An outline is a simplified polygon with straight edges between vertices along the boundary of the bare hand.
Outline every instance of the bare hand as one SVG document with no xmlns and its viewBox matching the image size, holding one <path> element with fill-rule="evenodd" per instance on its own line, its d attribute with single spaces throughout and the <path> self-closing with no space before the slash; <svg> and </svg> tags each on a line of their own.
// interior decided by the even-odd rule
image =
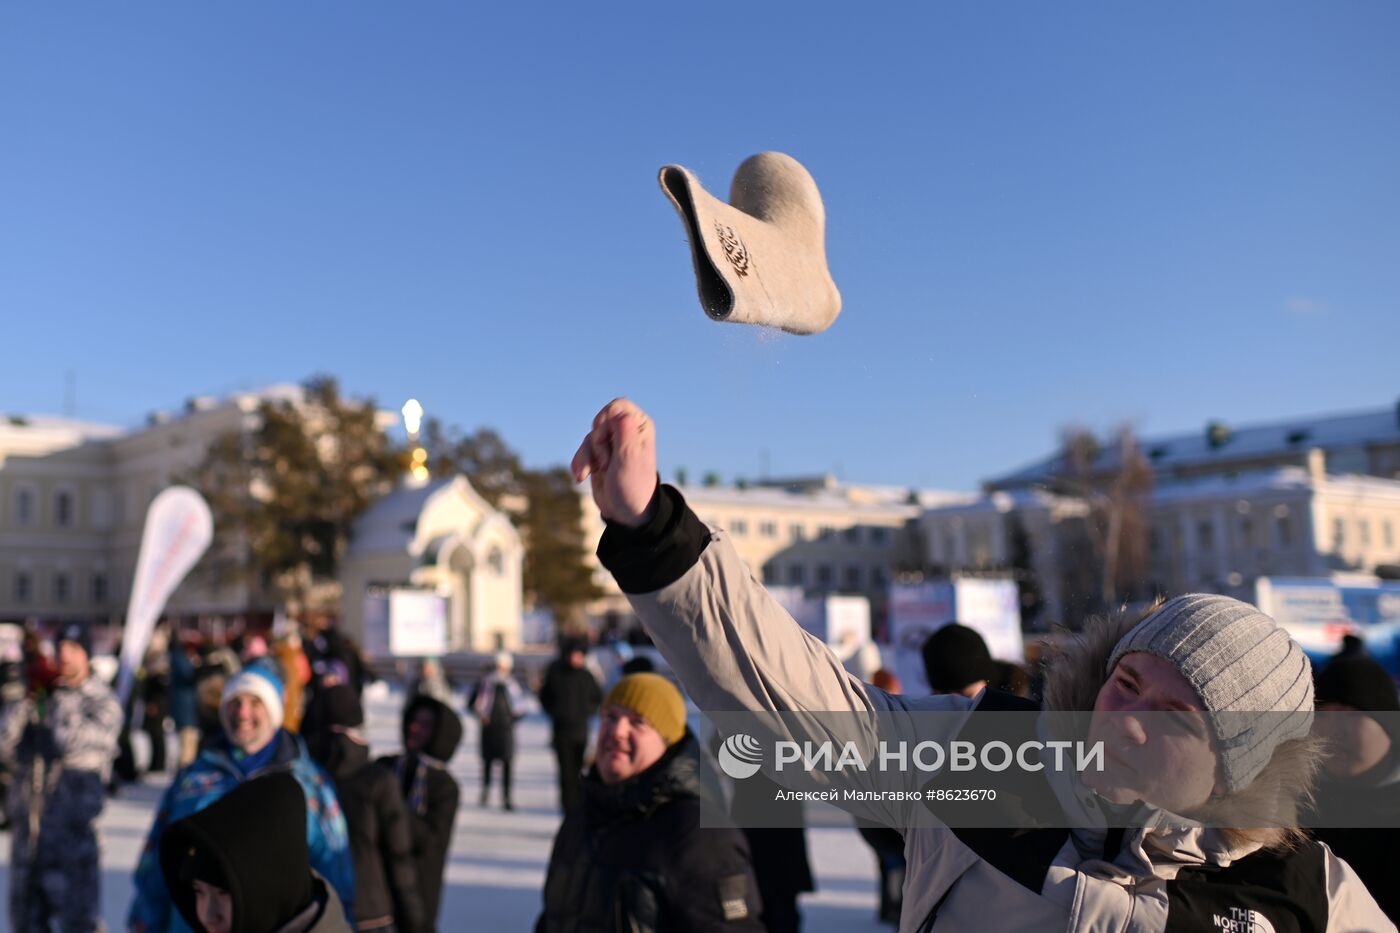
<svg viewBox="0 0 1400 933">
<path fill-rule="evenodd" d="M 572 460 L 572 472 L 577 482 L 591 477 L 594 499 L 604 519 L 631 527 L 640 527 L 650 518 L 650 508 L 657 486 L 655 432 L 654 425 L 641 409 L 627 399 L 616 399 L 603 408 L 594 419 L 593 426 Z"/>
</svg>

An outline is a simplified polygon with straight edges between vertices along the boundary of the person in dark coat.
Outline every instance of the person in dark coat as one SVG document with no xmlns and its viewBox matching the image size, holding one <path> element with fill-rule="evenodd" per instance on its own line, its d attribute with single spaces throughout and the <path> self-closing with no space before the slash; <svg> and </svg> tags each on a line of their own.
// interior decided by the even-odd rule
<svg viewBox="0 0 1400 933">
<path fill-rule="evenodd" d="M 412 832 L 407 810 L 393 773 L 370 762 L 368 743 L 359 731 L 365 721 L 360 701 L 350 686 L 341 684 L 322 690 L 316 698 L 323 731 L 305 737 L 312 756 L 331 774 L 347 825 L 355 867 L 356 887 L 354 918 L 356 929 L 416 933 L 427 928 L 413 860 Z"/>
<path fill-rule="evenodd" d="M 311 869 L 305 834 L 284 830 L 307 822 L 307 804 L 298 780 L 284 771 L 242 783 L 210 806 L 165 828 L 159 839 L 159 865 L 175 906 L 190 929 L 221 933 L 347 933 L 351 930 L 334 887 Z"/>
<path fill-rule="evenodd" d="M 1329 814 L 1349 814 L 1350 827 L 1316 828 L 1313 833 L 1356 871 L 1387 916 L 1400 926 L 1400 873 L 1395 869 L 1396 828 L 1400 823 L 1400 720 L 1400 701 L 1395 684 L 1383 667 L 1362 652 L 1343 652 L 1328 664 L 1316 677 L 1315 694 L 1318 712 L 1350 715 L 1318 715 L 1314 730 L 1332 740 L 1315 795 L 1314 811 L 1305 822 L 1318 827 L 1326 827 Z M 1356 827 L 1356 815 L 1364 815 L 1372 828 Z M 1385 713 L 1371 717 L 1363 713 Z"/>
<path fill-rule="evenodd" d="M 333 617 L 323 613 L 310 613 L 304 621 L 307 635 L 303 642 L 303 649 L 311 668 L 312 675 L 309 692 L 313 694 L 318 690 L 339 683 L 346 683 L 360 696 L 366 683 L 373 679 L 359 646 L 335 626 Z M 306 698 L 309 706 L 311 697 Z"/>
<path fill-rule="evenodd" d="M 857 828 L 861 836 L 874 852 L 879 873 L 879 900 L 877 916 L 882 923 L 899 926 L 903 908 L 903 883 L 906 872 L 903 835 L 893 828 L 868 821 L 857 820 Z M 897 675 L 887 669 L 881 668 L 872 676 L 872 685 L 892 695 L 902 694 L 902 684 Z"/>
<path fill-rule="evenodd" d="M 444 872 L 459 803 L 459 785 L 446 768 L 461 741 L 463 732 L 461 720 L 450 707 L 428 696 L 418 696 L 409 701 L 403 713 L 403 754 L 383 758 L 378 761 L 397 777 L 401 793 L 406 801 L 412 838 L 413 860 L 428 928 L 435 926 L 441 901 Z"/>
<path fill-rule="evenodd" d="M 568 812 L 554 842 L 544 889 L 544 909 L 535 927 L 536 933 L 578 933 L 601 930 L 624 930 L 639 933 L 690 933 L 694 931 L 762 931 L 761 903 L 745 836 L 731 826 L 697 780 L 698 743 L 686 727 L 684 702 L 676 687 L 659 674 L 643 673 L 621 678 L 605 699 L 599 727 L 597 761 L 584 780 L 581 805 Z"/>
<path fill-rule="evenodd" d="M 198 753 L 215 747 L 223 740 L 224 730 L 221 716 L 224 688 L 228 681 L 240 672 L 242 666 L 234 653 L 225 646 L 205 647 L 196 674 L 196 719 L 198 730 Z"/>
<path fill-rule="evenodd" d="M 145 675 L 140 686 L 144 703 L 142 727 L 149 741 L 152 751 L 147 773 L 162 774 L 166 771 L 166 740 L 165 725 L 168 713 L 169 689 L 169 673 L 167 659 L 158 653 L 152 653 L 146 658 Z"/>
<path fill-rule="evenodd" d="M 480 806 L 487 804 L 492 778 L 493 765 L 497 760 L 501 763 L 503 809 L 512 811 L 512 764 L 515 748 L 515 728 L 517 721 L 526 714 L 528 695 L 511 675 L 513 660 L 509 653 L 502 652 L 497 655 L 495 669 L 474 688 L 468 704 L 481 726 L 480 747 L 482 762 L 482 780 Z"/>
<path fill-rule="evenodd" d="M 191 640 L 176 633 L 172 633 L 169 650 L 170 662 L 169 712 L 178 738 L 179 750 L 178 767 L 182 768 L 193 762 L 198 753 L 200 736 L 200 724 L 197 709 L 196 687 L 198 671 L 195 663 L 197 658 Z"/>
<path fill-rule="evenodd" d="M 561 810 L 566 813 L 579 803 L 580 778 L 587 741 L 589 720 L 597 709 L 602 696 L 601 688 L 591 672 L 585 666 L 585 644 L 579 640 L 570 640 L 563 644 L 560 657 L 548 667 L 540 693 L 540 702 L 553 724 L 552 742 L 558 762 Z"/>
<path fill-rule="evenodd" d="M 741 826 L 749 847 L 762 907 L 761 919 L 766 933 L 797 933 L 801 928 L 801 915 L 798 904 L 798 895 L 816 890 L 808 856 L 803 802 L 778 800 L 780 786 L 760 773 L 744 780 L 735 782 L 730 810 L 735 822 Z"/>
</svg>

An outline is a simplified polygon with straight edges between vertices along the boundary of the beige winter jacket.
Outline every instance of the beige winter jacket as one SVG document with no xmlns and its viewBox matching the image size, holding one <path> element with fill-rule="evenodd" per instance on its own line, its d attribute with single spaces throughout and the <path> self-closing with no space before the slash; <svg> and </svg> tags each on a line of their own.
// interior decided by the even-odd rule
<svg viewBox="0 0 1400 933">
<path fill-rule="evenodd" d="M 1183 905 L 1167 884 L 1186 868 L 1224 869 L 1258 847 L 1231 845 L 1217 830 L 1128 830 L 1117 854 L 1105 859 L 1105 830 L 1073 830 L 1051 861 L 1038 891 L 1014 880 L 983 859 L 947 828 L 910 827 L 905 831 L 907 868 L 900 933 L 923 931 L 1107 931 L 1135 933 L 1204 929 L 1241 933 L 1280 933 L 1306 930 L 1365 933 L 1395 930 L 1350 867 L 1318 843 L 1312 849 L 1316 870 L 1297 894 L 1302 904 L 1214 901 Z M 756 580 L 723 533 L 705 528 L 671 487 L 662 487 L 660 507 L 650 526 L 634 531 L 610 526 L 598 551 L 689 695 L 702 710 L 811 711 L 971 710 L 975 701 L 949 696 L 910 698 L 891 696 L 850 676 L 825 644 L 804 632 Z M 784 717 L 791 728 L 800 729 L 801 717 Z M 795 739 L 830 737 L 816 732 Z"/>
</svg>

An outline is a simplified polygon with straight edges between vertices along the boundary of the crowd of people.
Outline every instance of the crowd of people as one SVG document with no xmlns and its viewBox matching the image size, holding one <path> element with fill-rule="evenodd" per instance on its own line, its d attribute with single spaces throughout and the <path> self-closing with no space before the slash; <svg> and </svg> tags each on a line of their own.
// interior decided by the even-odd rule
<svg viewBox="0 0 1400 933">
<path fill-rule="evenodd" d="M 511 811 L 517 722 L 538 709 L 550 718 L 562 821 L 551 848 L 535 932 L 801 930 L 800 894 L 815 889 L 799 803 L 775 824 L 741 825 L 743 799 L 773 798 L 775 774 L 725 788 L 688 719 L 687 695 L 702 711 L 956 713 L 1084 710 L 1116 751 L 1106 772 L 1083 775 L 1070 791 L 1107 813 L 1152 814 L 1125 827 L 964 828 L 858 817 L 857 826 L 879 870 L 879 918 L 903 930 L 1245 930 L 1388 931 L 1400 915 L 1391 848 L 1400 811 L 1399 697 L 1388 673 L 1355 644 L 1315 672 L 1301 648 L 1255 607 L 1221 596 L 1189 594 L 1086 626 L 1035 674 L 994 659 L 976 631 L 954 623 L 936 630 L 922 646 L 931 695 L 909 695 L 870 651 L 833 650 L 803 631 L 745 568 L 722 533 L 704 526 L 674 488 L 658 484 L 644 416 L 625 402 L 606 409 L 575 462 L 608 523 L 599 549 L 673 677 L 638 653 L 602 684 L 582 639 L 565 639 L 532 693 L 503 652 L 460 694 L 434 659 L 422 662 L 404 689 L 399 751 L 376 758 L 365 732 L 364 687 L 374 676 L 358 648 L 324 616 L 304 617 L 301 628 L 214 644 L 182 630 L 160 634 L 127 711 L 94 669 L 90 630 L 66 624 L 47 646 L 31 631 L 22 662 L 0 668 L 0 751 L 12 848 L 8 917 L 15 932 L 98 929 L 101 875 L 96 824 L 112 784 L 134 778 L 135 758 L 124 735 L 137 725 L 151 736 L 150 771 L 162 772 L 168 722 L 179 765 L 162 796 L 135 871 L 128 925 L 134 931 L 423 931 L 437 928 L 462 789 L 448 768 L 469 726 L 478 730 L 483 808 L 499 786 L 501 808 Z M 1264 791 L 1299 817 L 1286 825 L 1244 828 L 1212 825 L 1208 815 Z M 1156 735 L 1148 714 L 1165 710 L 1214 716 L 1205 734 Z M 1359 802 L 1377 817 L 1373 826 L 1304 830 Z M 791 739 L 808 739 L 800 717 L 781 720 Z M 1329 721 L 1312 711 L 1356 713 Z"/>
</svg>

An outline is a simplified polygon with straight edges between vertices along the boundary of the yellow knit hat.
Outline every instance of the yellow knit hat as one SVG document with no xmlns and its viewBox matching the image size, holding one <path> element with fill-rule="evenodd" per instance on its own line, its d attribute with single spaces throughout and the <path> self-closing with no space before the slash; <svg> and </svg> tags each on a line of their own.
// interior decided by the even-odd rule
<svg viewBox="0 0 1400 933">
<path fill-rule="evenodd" d="M 669 747 L 684 737 L 686 725 L 685 704 L 681 693 L 666 677 L 653 673 L 635 673 L 622 678 L 612 688 L 603 701 L 603 707 L 616 705 L 633 711 L 641 716 L 658 731 Z"/>
</svg>

